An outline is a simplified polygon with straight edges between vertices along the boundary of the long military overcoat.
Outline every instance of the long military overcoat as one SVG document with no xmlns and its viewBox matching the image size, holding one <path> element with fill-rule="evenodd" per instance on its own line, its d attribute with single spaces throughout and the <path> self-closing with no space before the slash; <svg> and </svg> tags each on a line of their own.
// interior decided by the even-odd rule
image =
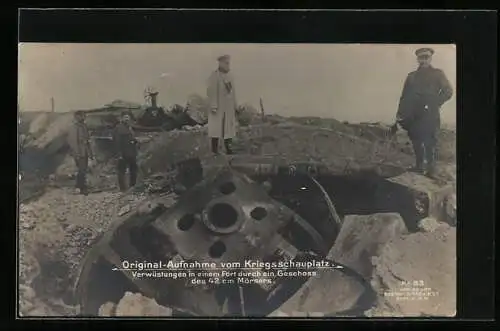
<svg viewBox="0 0 500 331">
<path fill-rule="evenodd" d="M 209 137 L 226 139 L 235 137 L 236 132 L 236 109 L 237 105 L 234 81 L 233 77 L 231 73 L 224 73 L 216 69 L 209 77 L 207 87 L 207 95 L 211 109 L 218 109 L 215 113 L 210 110 L 208 116 L 208 133 Z"/>
<path fill-rule="evenodd" d="M 90 135 L 88 129 L 86 125 L 81 123 L 73 123 L 68 132 L 67 141 L 71 151 L 71 155 L 75 158 L 85 158 L 93 155 L 90 146 Z"/>
<path fill-rule="evenodd" d="M 401 121 L 403 128 L 407 130 L 411 138 L 419 138 L 435 134 L 440 127 L 440 109 L 442 105 L 452 97 L 453 93 L 452 87 L 443 71 L 439 69 L 431 67 L 422 67 L 408 74 L 406 79 L 404 85 L 400 100 L 397 116 Z"/>
</svg>

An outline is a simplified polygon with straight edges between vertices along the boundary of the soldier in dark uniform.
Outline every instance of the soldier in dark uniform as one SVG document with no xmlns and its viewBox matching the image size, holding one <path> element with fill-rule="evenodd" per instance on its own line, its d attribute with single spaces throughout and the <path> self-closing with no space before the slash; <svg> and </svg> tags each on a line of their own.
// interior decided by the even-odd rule
<svg viewBox="0 0 500 331">
<path fill-rule="evenodd" d="M 74 123 L 70 128 L 68 133 L 67 140 L 71 154 L 73 157 L 78 170 L 76 180 L 76 188 L 79 193 L 86 195 L 88 194 L 88 189 L 86 179 L 89 163 L 89 159 L 93 161 L 94 157 L 90 142 L 90 136 L 88 128 L 85 122 L 85 113 L 81 111 L 77 111 L 74 115 Z"/>
<path fill-rule="evenodd" d="M 419 65 L 418 69 L 408 74 L 405 82 L 400 100 L 396 118 L 397 118 L 395 128 L 399 125 L 406 131 L 413 145 L 416 161 L 415 167 L 411 170 L 425 174 L 430 177 L 435 176 L 436 164 L 436 155 L 437 135 L 440 129 L 440 109 L 443 104 L 451 98 L 453 94 L 453 90 L 443 71 L 431 66 L 432 55 L 434 54 L 434 50 L 430 48 L 421 48 L 415 51 Z"/>
<path fill-rule="evenodd" d="M 131 187 L 136 184 L 137 172 L 138 168 L 137 163 L 137 141 L 130 123 L 132 119 L 128 113 L 123 113 L 120 122 L 116 126 L 113 133 L 113 141 L 114 141 L 118 159 L 117 163 L 118 181 L 120 191 L 125 191 L 127 187 L 125 183 L 125 174 L 128 167 L 129 172 L 129 186 Z"/>
</svg>

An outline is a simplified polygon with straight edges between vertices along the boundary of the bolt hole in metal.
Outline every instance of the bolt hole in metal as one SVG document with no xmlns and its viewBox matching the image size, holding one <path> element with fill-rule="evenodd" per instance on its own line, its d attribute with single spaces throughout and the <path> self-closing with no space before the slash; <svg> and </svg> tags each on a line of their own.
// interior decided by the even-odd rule
<svg viewBox="0 0 500 331">
<path fill-rule="evenodd" d="M 238 219 L 238 214 L 234 207 L 227 203 L 218 203 L 213 205 L 208 215 L 208 221 L 216 228 L 220 228 L 224 229 L 235 225 Z"/>
<path fill-rule="evenodd" d="M 267 216 L 267 212 L 265 208 L 261 207 L 256 207 L 250 212 L 250 216 L 254 219 L 258 221 L 262 220 Z"/>
<path fill-rule="evenodd" d="M 187 231 L 190 229 L 191 229 L 195 222 L 195 218 L 193 214 L 186 214 L 180 219 L 179 220 L 177 224 L 179 230 L 183 231 Z"/>
<path fill-rule="evenodd" d="M 226 251 L 226 245 L 221 241 L 217 241 L 210 247 L 208 252 L 210 257 L 215 258 L 220 258 Z"/>
<path fill-rule="evenodd" d="M 232 182 L 227 182 L 220 185 L 219 190 L 222 194 L 227 195 L 228 195 L 236 191 L 236 187 L 234 183 Z"/>
</svg>

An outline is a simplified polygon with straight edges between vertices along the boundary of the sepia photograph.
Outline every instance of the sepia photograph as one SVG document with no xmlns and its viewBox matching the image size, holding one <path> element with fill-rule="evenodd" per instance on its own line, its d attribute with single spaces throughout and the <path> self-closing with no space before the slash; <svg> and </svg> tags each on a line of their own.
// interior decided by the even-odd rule
<svg viewBox="0 0 500 331">
<path fill-rule="evenodd" d="M 25 43 L 18 44 L 18 316 L 23 317 L 273 317 L 454 317 L 457 311 L 456 92 L 457 51 L 454 44 L 408 44 L 98 43 Z"/>
</svg>

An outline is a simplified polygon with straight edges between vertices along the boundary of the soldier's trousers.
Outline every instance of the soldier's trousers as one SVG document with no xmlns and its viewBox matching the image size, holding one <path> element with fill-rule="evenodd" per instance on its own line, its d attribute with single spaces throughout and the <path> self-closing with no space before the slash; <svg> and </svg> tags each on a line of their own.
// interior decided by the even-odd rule
<svg viewBox="0 0 500 331">
<path fill-rule="evenodd" d="M 75 162 L 77 169 L 76 184 L 76 188 L 77 188 L 83 191 L 87 189 L 86 177 L 88 170 L 88 156 L 82 156 L 78 157 L 75 157 Z"/>
<path fill-rule="evenodd" d="M 432 133 L 427 135 L 415 135 L 410 137 L 413 147 L 415 155 L 416 161 L 416 168 L 419 169 L 424 170 L 424 163 L 427 163 L 427 170 L 431 171 L 434 170 L 435 164 L 436 159 L 437 133 Z"/>
<path fill-rule="evenodd" d="M 127 187 L 125 179 L 125 175 L 128 168 L 129 171 L 129 186 L 131 187 L 136 184 L 138 166 L 137 165 L 137 161 L 135 157 L 123 157 L 118 160 L 117 166 L 118 180 L 118 184 L 121 191 L 126 191 Z"/>
</svg>

